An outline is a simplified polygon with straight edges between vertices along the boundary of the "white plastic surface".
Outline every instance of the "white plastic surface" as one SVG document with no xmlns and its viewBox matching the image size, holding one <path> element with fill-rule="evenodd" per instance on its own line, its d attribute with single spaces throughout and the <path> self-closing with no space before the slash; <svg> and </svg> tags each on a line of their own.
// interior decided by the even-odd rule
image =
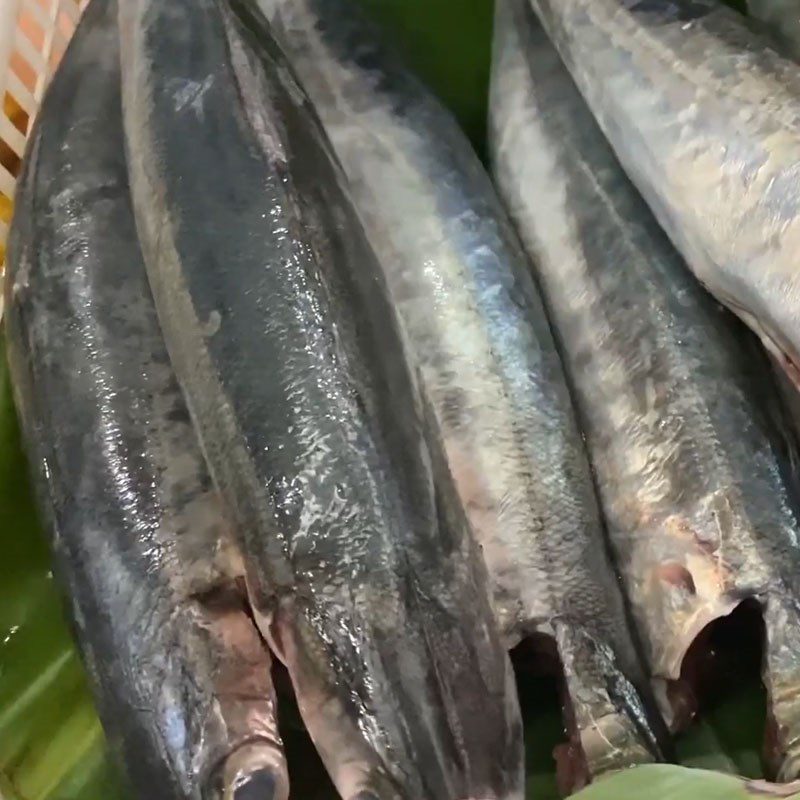
<svg viewBox="0 0 800 800">
<path fill-rule="evenodd" d="M 62 55 L 78 20 L 81 10 L 89 0 L 0 0 L 0 96 L 2 103 L 0 110 L 0 281 L 4 272 L 5 246 L 12 209 L 17 172 L 24 150 L 27 136 L 48 82 Z M 2 293 L 0 293 L 0 319 L 2 316 Z"/>
</svg>

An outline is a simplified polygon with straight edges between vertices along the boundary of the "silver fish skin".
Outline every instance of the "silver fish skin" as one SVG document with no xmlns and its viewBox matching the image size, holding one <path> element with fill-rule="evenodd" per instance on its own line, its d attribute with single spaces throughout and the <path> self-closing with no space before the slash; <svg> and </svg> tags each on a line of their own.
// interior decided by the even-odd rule
<svg viewBox="0 0 800 800">
<path fill-rule="evenodd" d="M 700 287 L 626 175 L 526 0 L 499 0 L 490 106 L 490 149 L 495 177 L 534 263 L 574 389 L 614 552 L 654 678 L 664 686 L 678 679 L 686 650 L 704 627 L 749 598 L 761 603 L 766 630 L 763 676 L 768 689 L 775 772 L 784 778 L 796 775 L 800 766 L 800 529 L 798 522 L 796 461 L 769 364 L 754 335 Z"/>
<path fill-rule="evenodd" d="M 474 548 L 435 437 L 426 435 L 425 407 L 408 372 L 396 321 L 375 258 L 364 236 L 319 123 L 262 17 L 249 2 L 212 0 L 122 0 L 124 114 L 135 208 L 151 285 L 167 343 L 216 482 L 234 512 L 247 557 L 248 587 L 261 629 L 289 671 L 303 719 L 340 794 L 347 800 L 497 800 L 522 797 L 522 735 L 513 674 L 491 613 L 485 570 Z"/>
<path fill-rule="evenodd" d="M 796 60 L 800 60 L 800 8 L 795 0 L 747 0 L 747 12 L 749 16 L 763 23 L 767 30 L 775 39 L 787 54 Z"/>
<path fill-rule="evenodd" d="M 269 653 L 248 613 L 245 593 L 236 588 L 244 569 L 205 464 L 163 342 L 138 245 L 128 187 L 122 130 L 117 3 L 96 0 L 89 6 L 47 94 L 33 132 L 17 194 L 8 253 L 6 324 L 9 362 L 27 451 L 36 480 L 39 503 L 55 556 L 55 564 L 105 729 L 118 751 L 136 797 L 152 800 L 238 800 L 259 789 L 259 797 L 287 800 L 287 777 L 276 721 Z"/>
<path fill-rule="evenodd" d="M 794 261 L 800 241 L 800 67 L 774 50 L 767 38 L 753 30 L 742 15 L 712 0 L 530 0 L 625 169 L 688 264 L 707 289 L 748 323 L 800 386 L 800 282 Z"/>
<path fill-rule="evenodd" d="M 606 553 L 603 532 L 587 458 L 550 328 L 524 253 L 486 173 L 453 117 L 381 42 L 380 34 L 359 13 L 354 3 L 329 0 L 260 0 L 316 109 L 347 176 L 360 217 L 383 270 L 446 449 L 448 461 L 493 582 L 495 611 L 509 647 L 529 635 L 544 634 L 555 640 L 563 667 L 580 745 L 592 776 L 623 765 L 659 758 L 659 720 L 645 709 L 634 685 L 647 688 L 627 626 L 621 593 Z"/>
</svg>

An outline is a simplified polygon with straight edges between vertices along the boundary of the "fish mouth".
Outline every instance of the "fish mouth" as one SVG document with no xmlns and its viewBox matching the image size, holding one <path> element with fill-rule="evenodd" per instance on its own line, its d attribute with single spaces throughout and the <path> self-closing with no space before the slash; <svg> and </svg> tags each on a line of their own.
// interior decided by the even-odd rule
<svg viewBox="0 0 800 800">
<path fill-rule="evenodd" d="M 657 679 L 670 683 L 678 681 L 682 678 L 687 657 L 698 644 L 707 630 L 716 623 L 731 616 L 745 600 L 738 599 L 721 600 L 713 605 L 708 604 L 698 610 L 687 623 L 684 627 L 683 634 L 667 652 L 661 663 L 654 671 Z"/>
<path fill-rule="evenodd" d="M 204 800 L 288 800 L 289 794 L 288 777 L 286 773 L 279 743 L 268 738 L 256 738 L 241 744 L 229 754 L 217 768 L 203 796 Z"/>
<path fill-rule="evenodd" d="M 797 779 L 800 774 L 800 660 L 797 655 L 800 638 L 800 616 L 793 596 L 774 588 L 742 598 L 730 613 L 709 622 L 689 645 L 684 656 L 677 679 L 659 679 L 662 683 L 660 700 L 666 700 L 668 713 L 672 714 L 671 726 L 674 732 L 686 728 L 693 719 L 718 706 L 735 693 L 752 692 L 754 684 L 759 683 L 766 693 L 766 721 L 763 748 L 763 761 L 767 776 L 782 783 Z"/>
<path fill-rule="evenodd" d="M 723 690 L 726 677 L 743 670 L 738 664 L 739 649 L 734 642 L 745 640 L 750 647 L 747 651 L 755 654 L 747 667 L 747 676 L 752 672 L 760 680 L 762 657 L 765 651 L 766 637 L 763 605 L 756 596 L 721 601 L 695 615 L 671 655 L 656 672 L 652 680 L 656 696 L 662 715 L 673 733 L 678 733 L 687 729 L 698 716 L 702 716 L 705 696 Z"/>
<path fill-rule="evenodd" d="M 235 788 L 232 793 L 232 800 L 274 800 L 277 782 L 274 774 L 270 770 L 262 769 L 247 776 L 244 781 Z"/>
</svg>

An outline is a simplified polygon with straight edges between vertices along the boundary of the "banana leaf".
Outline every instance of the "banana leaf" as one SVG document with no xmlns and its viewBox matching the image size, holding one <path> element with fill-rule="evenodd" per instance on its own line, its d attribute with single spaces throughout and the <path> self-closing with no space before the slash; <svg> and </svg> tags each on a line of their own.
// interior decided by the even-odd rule
<svg viewBox="0 0 800 800">
<path fill-rule="evenodd" d="M 0 356 L 0 582 L 0 800 L 126 800 L 123 784 L 110 758 L 51 574 L 47 546 L 37 520 L 17 427 L 5 363 Z M 751 669 L 708 707 L 701 721 L 676 743 L 682 767 L 662 765 L 636 768 L 604 779 L 575 796 L 584 800 L 700 800 L 751 800 L 775 797 L 800 799 L 800 786 L 777 787 L 762 783 L 760 754 L 765 712 L 763 687 Z M 453 0 L 362 0 L 390 32 L 411 63 L 456 114 L 479 152 L 483 155 L 492 19 L 492 0 L 463 0 L 455 14 Z M 556 687 L 551 679 L 523 676 L 518 682 L 526 732 L 527 797 L 554 800 L 557 795 L 552 750 L 564 737 Z M 302 768 L 292 775 L 293 796 L 309 800 L 334 800 L 335 795 L 298 721 L 297 711 L 287 703 L 281 718 L 289 760 Z M 732 5 L 744 6 L 741 0 L 731 0 Z"/>
<path fill-rule="evenodd" d="M 768 800 L 773 797 L 793 800 L 800 798 L 800 784 L 778 786 L 758 780 L 748 780 L 704 770 L 662 765 L 649 765 L 630 770 L 599 781 L 576 796 L 574 800 L 638 800 L 645 797 L 655 800 Z"/>
</svg>

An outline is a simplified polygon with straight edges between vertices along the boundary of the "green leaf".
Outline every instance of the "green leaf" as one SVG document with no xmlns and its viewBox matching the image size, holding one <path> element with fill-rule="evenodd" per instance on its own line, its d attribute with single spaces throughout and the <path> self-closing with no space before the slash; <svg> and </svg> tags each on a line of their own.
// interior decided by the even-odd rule
<svg viewBox="0 0 800 800">
<path fill-rule="evenodd" d="M 361 0 L 404 56 L 407 62 L 458 117 L 462 126 L 482 155 L 484 150 L 491 49 L 491 33 L 493 18 L 493 0 L 463 0 L 459 4 L 449 0 Z"/>
<path fill-rule="evenodd" d="M 22 453 L 4 357 L 0 359 L 0 530 L 3 534 L 0 568 L 0 796 L 5 800 L 107 800 L 120 796 L 118 790 L 108 791 L 111 781 L 104 738 L 89 694 L 84 673 L 67 629 L 58 592 L 51 577 L 48 549 L 36 516 L 25 460 Z"/>
<path fill-rule="evenodd" d="M 636 768 L 602 779 L 575 796 L 575 800 L 639 800 L 644 797 L 650 800 L 768 800 L 772 798 L 782 798 L 790 800 L 800 800 L 800 782 L 789 786 L 779 786 L 761 781 L 751 781 L 710 771 L 684 768 L 666 765 L 651 765 Z"/>
</svg>

